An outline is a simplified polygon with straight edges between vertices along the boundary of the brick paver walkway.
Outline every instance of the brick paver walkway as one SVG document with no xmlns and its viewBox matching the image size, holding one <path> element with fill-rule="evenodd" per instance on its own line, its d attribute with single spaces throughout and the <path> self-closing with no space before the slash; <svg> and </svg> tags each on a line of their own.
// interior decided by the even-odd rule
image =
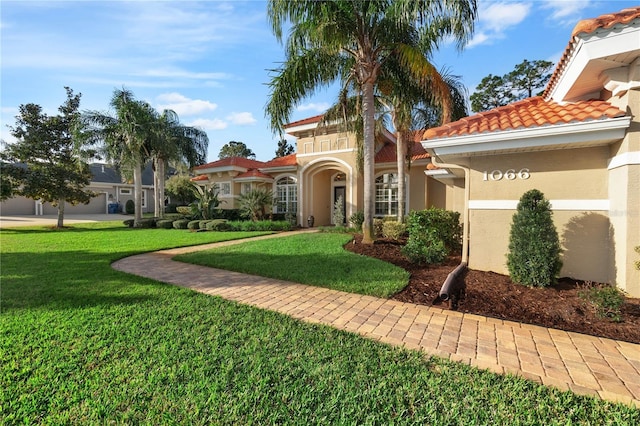
<svg viewBox="0 0 640 426">
<path fill-rule="evenodd" d="M 437 308 L 354 294 L 172 261 L 172 257 L 178 254 L 242 242 L 234 241 L 162 251 L 134 256 L 117 261 L 112 266 L 118 270 L 193 289 L 197 291 L 265 309 L 274 310 L 305 321 L 324 324 L 352 332 L 390 344 L 403 346 L 496 372 L 520 375 L 546 385 L 583 394 L 593 395 L 608 400 L 632 404 L 640 409 L 640 345 L 452 311 Z M 257 238 L 275 238 L 285 233 Z"/>
</svg>

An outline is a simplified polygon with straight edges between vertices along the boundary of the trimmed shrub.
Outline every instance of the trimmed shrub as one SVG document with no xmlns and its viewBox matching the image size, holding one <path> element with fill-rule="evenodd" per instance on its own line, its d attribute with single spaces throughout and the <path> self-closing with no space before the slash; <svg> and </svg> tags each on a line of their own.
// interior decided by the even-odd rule
<svg viewBox="0 0 640 426">
<path fill-rule="evenodd" d="M 406 245 L 402 248 L 402 252 L 411 262 L 415 263 L 438 264 L 443 262 L 447 257 L 449 252 L 443 240 L 438 237 L 438 233 L 435 229 L 431 229 L 419 234 L 411 234 Z"/>
<path fill-rule="evenodd" d="M 156 227 L 158 228 L 165 229 L 173 229 L 173 224 L 174 220 L 170 219 L 166 219 L 162 220 L 158 220 L 156 223 Z"/>
<path fill-rule="evenodd" d="M 188 229 L 187 227 L 189 222 L 191 222 L 187 219 L 178 219 L 174 221 L 173 221 L 172 225 L 174 229 Z"/>
<path fill-rule="evenodd" d="M 124 225 L 130 228 L 132 228 L 134 224 L 134 219 L 126 219 L 128 220 L 124 220 L 123 223 Z"/>
<path fill-rule="evenodd" d="M 207 223 L 208 223 L 212 220 L 200 220 L 198 226 L 200 230 L 206 230 L 207 228 Z"/>
<path fill-rule="evenodd" d="M 579 292 L 579 297 L 589 303 L 595 310 L 597 316 L 601 318 L 607 318 L 614 322 L 621 322 L 623 319 L 621 309 L 625 301 L 624 293 L 614 286 L 608 285 L 593 285 L 588 283 L 585 289 Z"/>
<path fill-rule="evenodd" d="M 550 203 L 539 190 L 533 189 L 528 191 L 521 197 L 512 221 L 509 246 L 509 252 L 507 256 L 507 265 L 512 281 L 528 286 L 545 287 L 554 284 L 562 265 L 560 257 L 561 250 L 557 231 L 553 222 Z"/>
<path fill-rule="evenodd" d="M 443 241 L 448 253 L 460 250 L 462 241 L 462 226 L 460 222 L 460 213 L 438 208 L 432 207 L 428 209 L 419 211 L 412 211 L 407 218 L 407 230 L 410 238 L 431 230 L 436 233 L 434 237 Z"/>
<path fill-rule="evenodd" d="M 181 214 L 179 215 L 187 216 L 191 215 L 191 211 L 192 211 L 190 206 L 177 206 L 176 209 L 177 213 Z"/>
<path fill-rule="evenodd" d="M 200 220 L 192 220 L 188 222 L 187 227 L 190 230 L 198 230 L 199 228 L 199 226 Z"/>
<path fill-rule="evenodd" d="M 138 224 L 138 227 L 141 228 L 155 228 L 156 226 L 156 218 L 148 218 L 144 219 L 141 219 Z"/>
<path fill-rule="evenodd" d="M 383 223 L 382 230 L 382 236 L 397 241 L 401 238 L 406 234 L 406 225 L 403 223 L 392 221 L 388 221 Z"/>
<path fill-rule="evenodd" d="M 126 201 L 125 206 L 125 213 L 128 214 L 134 214 L 135 212 L 135 201 L 130 199 Z"/>
<path fill-rule="evenodd" d="M 349 221 L 354 228 L 355 228 L 357 232 L 362 232 L 362 227 L 364 220 L 364 212 L 362 211 L 358 211 L 354 213 L 349 217 Z"/>
<path fill-rule="evenodd" d="M 226 219 L 216 219 L 209 221 L 206 225 L 206 229 L 210 231 L 217 231 L 219 232 L 230 231 L 232 228 L 228 223 Z"/>
</svg>

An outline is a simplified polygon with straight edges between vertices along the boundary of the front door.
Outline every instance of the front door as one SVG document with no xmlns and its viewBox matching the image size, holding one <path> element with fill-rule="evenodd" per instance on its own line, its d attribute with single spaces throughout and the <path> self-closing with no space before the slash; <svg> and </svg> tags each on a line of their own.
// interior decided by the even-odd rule
<svg viewBox="0 0 640 426">
<path fill-rule="evenodd" d="M 346 213 L 346 186 L 334 186 L 334 190 L 332 206 L 332 213 L 336 207 L 336 203 L 342 196 L 342 208 L 343 224 L 347 222 Z M 332 223 L 334 215 L 332 214 Z M 335 225 L 343 225 L 341 224 L 334 224 Z"/>
</svg>

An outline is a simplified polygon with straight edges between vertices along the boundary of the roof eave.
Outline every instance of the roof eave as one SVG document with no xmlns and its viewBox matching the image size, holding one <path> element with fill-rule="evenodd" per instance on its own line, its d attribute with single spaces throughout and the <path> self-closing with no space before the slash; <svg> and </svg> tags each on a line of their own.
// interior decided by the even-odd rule
<svg viewBox="0 0 640 426">
<path fill-rule="evenodd" d="M 617 118 L 544 126 L 539 127 L 461 136 L 427 140 L 421 142 L 425 150 L 440 157 L 445 156 L 459 156 L 488 155 L 509 152 L 521 152 L 604 145 L 624 138 L 626 131 L 630 124 L 631 118 L 627 116 Z"/>
</svg>

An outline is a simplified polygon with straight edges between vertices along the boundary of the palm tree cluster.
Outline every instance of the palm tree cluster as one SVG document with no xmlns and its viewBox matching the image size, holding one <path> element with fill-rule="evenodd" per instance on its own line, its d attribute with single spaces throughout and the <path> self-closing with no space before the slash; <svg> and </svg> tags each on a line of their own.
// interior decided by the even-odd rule
<svg viewBox="0 0 640 426">
<path fill-rule="evenodd" d="M 431 53 L 441 41 L 452 38 L 461 49 L 471 36 L 477 12 L 476 0 L 363 0 L 305 1 L 271 0 L 268 5 L 268 16 L 275 36 L 282 42 L 284 28 L 290 24 L 289 34 L 285 45 L 285 63 L 275 71 L 270 84 L 271 93 L 266 108 L 273 130 L 281 133 L 295 106 L 318 89 L 339 82 L 342 86 L 339 103 L 351 106 L 343 118 L 358 116 L 362 145 L 362 169 L 364 185 L 364 206 L 363 243 L 373 243 L 374 181 L 374 166 L 376 123 L 376 95 L 391 113 L 393 123 L 399 135 L 398 156 L 404 174 L 405 136 L 413 121 L 413 107 L 423 104 L 430 115 L 444 121 L 450 120 L 456 83 L 439 73 L 429 60 Z M 355 93 L 355 101 L 349 101 L 349 93 Z M 434 106 L 440 112 L 434 113 Z"/>
<path fill-rule="evenodd" d="M 126 173 L 130 173 L 133 177 L 135 210 L 134 219 L 134 226 L 138 226 L 142 216 L 142 169 L 149 162 L 153 163 L 154 177 L 155 199 L 154 211 L 156 217 L 164 217 L 164 187 L 167 163 L 174 161 L 187 163 L 191 167 L 205 162 L 208 145 L 208 135 L 202 130 L 180 124 L 178 115 L 173 110 L 156 111 L 149 103 L 135 99 L 132 92 L 123 88 L 114 90 L 110 104 L 113 114 L 96 111 L 86 111 L 82 117 L 87 129 L 85 137 L 89 142 L 101 146 L 103 155 Z"/>
</svg>

